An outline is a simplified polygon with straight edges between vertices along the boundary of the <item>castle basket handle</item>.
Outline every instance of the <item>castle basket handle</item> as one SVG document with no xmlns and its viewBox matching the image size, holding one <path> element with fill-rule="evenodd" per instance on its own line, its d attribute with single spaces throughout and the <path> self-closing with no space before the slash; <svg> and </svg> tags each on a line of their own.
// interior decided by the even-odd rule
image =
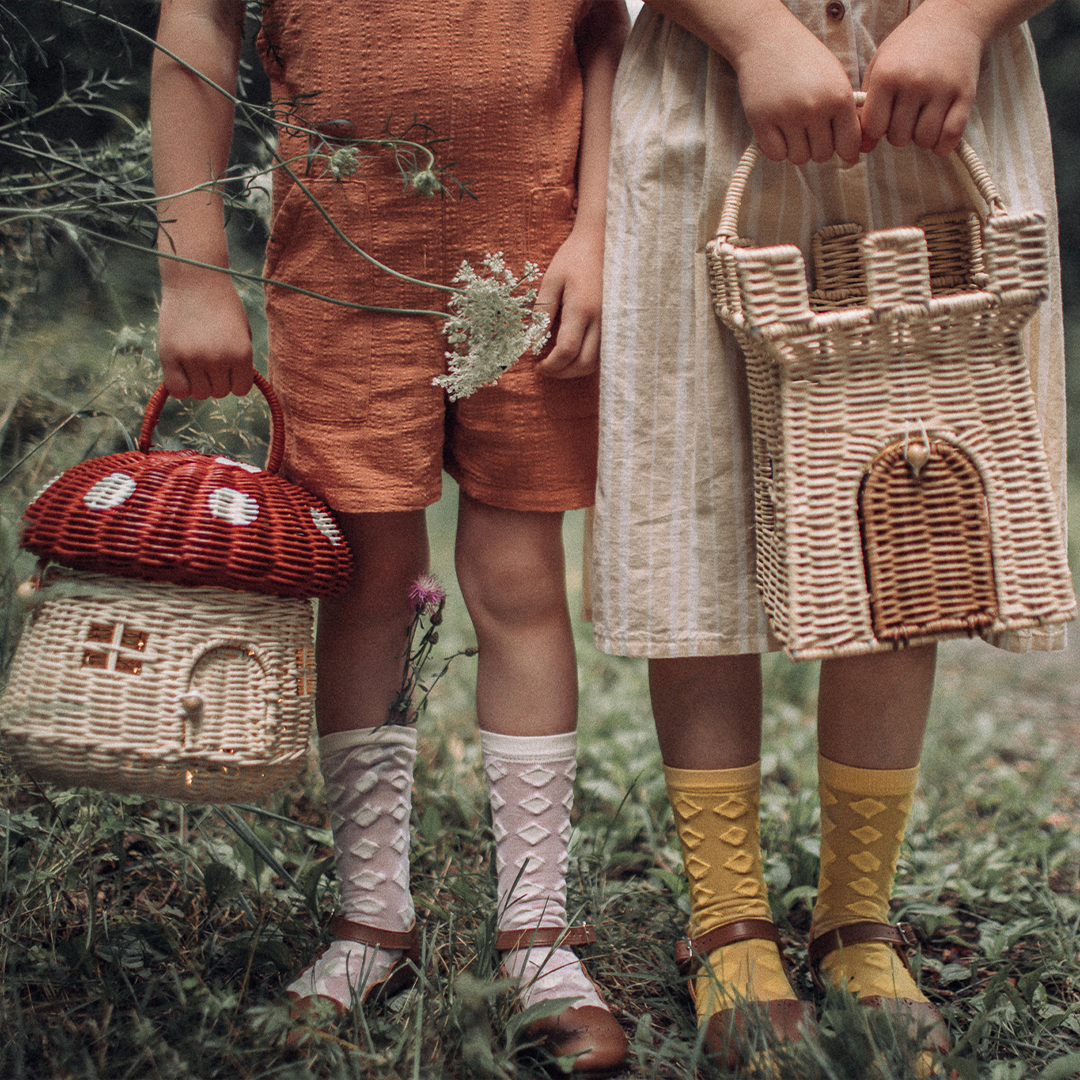
<svg viewBox="0 0 1080 1080">
<path fill-rule="evenodd" d="M 762 154 L 755 138 L 753 139 L 742 155 L 730 181 L 715 236 L 717 243 L 734 238 L 738 235 L 738 221 L 745 192 L 750 177 Z M 995 185 L 984 164 L 966 140 L 962 140 L 951 158 L 960 162 L 986 204 L 991 216 L 1004 213 L 1005 208 Z M 859 90 L 855 95 L 856 105 L 863 105 L 866 94 Z"/>
</svg>

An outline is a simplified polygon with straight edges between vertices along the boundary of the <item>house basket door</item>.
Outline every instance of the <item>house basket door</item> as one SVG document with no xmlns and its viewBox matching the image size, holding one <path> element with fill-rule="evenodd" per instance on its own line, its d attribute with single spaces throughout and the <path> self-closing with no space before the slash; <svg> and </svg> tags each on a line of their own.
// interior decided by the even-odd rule
<svg viewBox="0 0 1080 1080">
<path fill-rule="evenodd" d="M 194 659 L 187 682 L 187 688 L 180 701 L 184 724 L 183 751 L 187 753 L 219 756 L 235 754 L 242 759 L 270 752 L 269 737 L 272 704 L 275 696 L 266 667 L 255 648 L 238 642 L 217 642 L 204 647 Z"/>
</svg>

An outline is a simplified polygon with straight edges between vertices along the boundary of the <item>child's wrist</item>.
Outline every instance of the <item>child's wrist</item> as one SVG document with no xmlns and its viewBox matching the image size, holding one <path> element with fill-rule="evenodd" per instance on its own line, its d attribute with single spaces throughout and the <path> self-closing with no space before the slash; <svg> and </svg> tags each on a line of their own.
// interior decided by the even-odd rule
<svg viewBox="0 0 1080 1080">
<path fill-rule="evenodd" d="M 178 290 L 193 290 L 217 288 L 229 281 L 227 270 L 228 266 L 227 253 L 224 258 L 203 257 L 185 252 L 183 256 L 203 265 L 197 265 L 165 257 L 159 258 L 159 270 L 163 288 Z"/>
<path fill-rule="evenodd" d="M 926 0 L 909 17 L 927 18 L 932 19 L 937 32 L 943 32 L 950 37 L 957 33 L 973 35 L 984 49 L 1004 28 L 1000 21 L 990 18 L 986 8 L 972 3 L 968 0 Z"/>
</svg>

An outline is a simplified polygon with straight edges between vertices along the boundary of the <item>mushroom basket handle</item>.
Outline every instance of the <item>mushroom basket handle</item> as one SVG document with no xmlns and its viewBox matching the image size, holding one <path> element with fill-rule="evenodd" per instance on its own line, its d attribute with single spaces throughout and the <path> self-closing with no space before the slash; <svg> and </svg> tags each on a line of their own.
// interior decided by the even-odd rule
<svg viewBox="0 0 1080 1080">
<path fill-rule="evenodd" d="M 285 442 L 284 417 L 281 405 L 268 380 L 256 371 L 254 375 L 254 383 L 262 393 L 270 409 L 272 425 L 271 438 L 265 470 L 268 474 L 276 474 L 282 462 Z M 138 445 L 141 452 L 148 453 L 151 449 L 153 433 L 169 394 L 163 382 L 153 394 L 147 405 Z"/>
<path fill-rule="evenodd" d="M 749 179 L 762 154 L 756 139 L 752 139 L 742 156 L 730 180 L 715 237 L 716 243 L 738 237 L 738 223 L 742 202 Z M 950 158 L 958 160 L 966 171 L 987 206 L 991 216 L 1005 212 L 1005 207 L 991 176 L 981 160 L 966 140 L 962 140 Z M 858 107 L 865 102 L 865 91 L 856 91 L 854 96 Z"/>
</svg>

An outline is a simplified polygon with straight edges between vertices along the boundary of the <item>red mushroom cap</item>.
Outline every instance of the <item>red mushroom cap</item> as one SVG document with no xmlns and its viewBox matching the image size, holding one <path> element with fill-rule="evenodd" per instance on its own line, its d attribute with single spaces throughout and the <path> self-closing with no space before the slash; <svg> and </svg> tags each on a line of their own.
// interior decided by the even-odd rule
<svg viewBox="0 0 1080 1080">
<path fill-rule="evenodd" d="M 274 474 L 281 450 L 280 411 L 275 416 L 275 435 L 269 471 L 231 459 L 183 451 L 149 451 L 149 437 L 165 398 L 161 389 L 149 405 L 139 449 L 87 461 L 66 470 L 38 495 L 25 512 L 20 544 L 38 556 L 75 569 L 184 585 L 220 587 L 302 598 L 329 596 L 344 590 L 352 573 L 351 552 L 329 508 L 314 496 Z M 277 399 L 267 394 L 273 414 Z"/>
</svg>

